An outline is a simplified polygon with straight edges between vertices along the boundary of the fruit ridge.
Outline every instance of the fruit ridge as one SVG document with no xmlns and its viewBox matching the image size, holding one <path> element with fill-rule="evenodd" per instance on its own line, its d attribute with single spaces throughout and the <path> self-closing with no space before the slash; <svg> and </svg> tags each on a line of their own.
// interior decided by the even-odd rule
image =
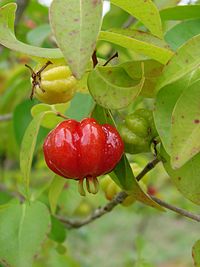
<svg viewBox="0 0 200 267">
<path fill-rule="evenodd" d="M 123 142 L 119 134 L 115 128 L 108 124 L 99 125 L 96 120 L 92 118 L 86 118 L 80 122 L 70 119 L 62 122 L 54 129 L 49 133 L 44 142 L 43 148 L 45 160 L 50 169 L 57 174 L 66 178 L 75 179 L 82 181 L 85 177 L 88 191 L 96 191 L 97 184 L 96 177 L 109 172 L 113 170 L 113 169 L 119 161 L 124 151 L 124 147 Z M 91 190 L 91 181 L 95 189 L 96 190 Z"/>
</svg>

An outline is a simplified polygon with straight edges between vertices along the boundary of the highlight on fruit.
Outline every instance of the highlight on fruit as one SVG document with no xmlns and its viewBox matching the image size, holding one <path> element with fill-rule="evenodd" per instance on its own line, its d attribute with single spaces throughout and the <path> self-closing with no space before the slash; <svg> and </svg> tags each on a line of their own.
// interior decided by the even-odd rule
<svg viewBox="0 0 200 267">
<path fill-rule="evenodd" d="M 83 184 L 84 180 L 86 181 L 86 187 L 88 192 L 94 194 L 98 192 L 99 184 L 97 178 L 100 175 L 108 173 L 112 171 L 123 155 L 124 149 L 124 144 L 116 128 L 108 124 L 100 125 L 94 118 L 85 118 L 80 122 L 70 119 L 62 122 L 54 129 L 49 133 L 44 142 L 43 149 L 46 163 L 51 170 L 57 174 L 65 178 L 78 180 L 79 189 L 80 195 L 85 195 L 85 192 Z"/>
</svg>

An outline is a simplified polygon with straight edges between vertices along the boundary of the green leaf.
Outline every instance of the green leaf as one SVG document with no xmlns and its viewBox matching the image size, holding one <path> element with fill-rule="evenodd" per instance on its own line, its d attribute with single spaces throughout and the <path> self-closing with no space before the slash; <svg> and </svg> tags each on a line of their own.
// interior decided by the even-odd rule
<svg viewBox="0 0 200 267">
<path fill-rule="evenodd" d="M 162 30 L 162 26 L 159 12 L 155 4 L 150 0 L 133 0 L 135 1 L 129 0 L 125 0 L 127 1 L 121 0 L 111 0 L 111 4 L 112 3 L 126 11 L 131 15 L 140 21 L 150 30 L 152 34 L 160 38 L 164 37 L 163 36 Z"/>
<path fill-rule="evenodd" d="M 39 202 L 27 204 L 28 203 L 20 204 L 10 204 L 4 209 L 0 211 L 0 260 L 5 266 L 20 267 L 28 267 L 32 266 L 33 258 L 38 251 L 47 234 L 49 230 L 50 220 L 49 212 L 45 205 Z"/>
<path fill-rule="evenodd" d="M 182 94 L 178 100 L 173 111 L 172 117 L 171 140 L 171 161 L 173 168 L 179 168 L 189 160 L 200 151 L 200 142 L 199 144 L 200 136 L 200 116 L 199 109 L 200 89 L 199 91 L 200 85 L 200 80 L 191 85 L 187 90 L 184 90 Z"/>
<path fill-rule="evenodd" d="M 79 121 L 83 119 L 89 115 L 94 104 L 94 102 L 90 94 L 76 93 L 76 94 L 73 98 L 70 104 L 70 106 L 67 110 L 65 114 L 69 117 L 71 118 Z"/>
<path fill-rule="evenodd" d="M 200 19 L 198 19 L 194 20 L 184 21 L 178 24 L 173 27 L 166 33 L 165 38 L 165 39 L 172 49 L 175 50 L 182 45 L 191 38 L 196 35 L 200 34 Z"/>
<path fill-rule="evenodd" d="M 34 118 L 37 115 L 46 111 L 52 111 L 52 114 L 51 112 L 46 114 L 41 123 L 41 126 L 51 129 L 55 127 L 58 124 L 63 121 L 63 118 L 59 117 L 60 116 L 55 116 L 55 113 L 58 112 L 62 114 L 64 114 L 69 107 L 70 106 L 69 101 L 68 103 L 64 103 L 52 105 L 44 104 L 45 103 L 38 104 L 33 106 L 31 110 L 31 114 Z"/>
<path fill-rule="evenodd" d="M 50 35 L 51 31 L 49 24 L 43 24 L 39 26 L 28 32 L 27 36 L 26 38 L 29 44 L 36 46 L 42 46 L 42 45 L 46 38 Z"/>
<path fill-rule="evenodd" d="M 29 123 L 32 119 L 30 112 L 31 107 L 35 104 L 32 101 L 28 100 L 27 100 L 23 102 L 16 107 L 13 114 L 13 123 L 15 134 L 16 140 L 18 144 L 19 145 L 20 145 L 25 131 Z"/>
<path fill-rule="evenodd" d="M 113 171 L 109 174 L 114 181 L 123 189 L 129 191 L 131 191 L 131 194 L 134 194 L 136 200 L 140 201 L 145 204 L 151 206 L 160 210 L 163 211 L 163 208 L 152 200 L 143 190 L 140 186 L 138 182 L 135 178 L 128 160 L 125 154 L 124 154 L 122 158 Z M 98 122 L 103 124 L 104 123 L 108 123 L 114 126 L 114 122 L 111 113 L 107 110 L 97 105 L 96 105 L 92 113 L 92 117 L 98 120 Z M 98 119 L 100 118 L 100 122 Z"/>
<path fill-rule="evenodd" d="M 200 18 L 200 5 L 181 5 L 179 6 L 171 7 L 164 9 L 160 11 L 160 14 L 162 21 L 169 20 L 184 20 L 189 19 Z"/>
<path fill-rule="evenodd" d="M 105 16 L 103 18 L 102 30 L 106 30 L 112 28 L 121 28 L 128 19 L 129 18 L 129 14 L 123 10 L 116 6 L 111 4 L 109 12 L 105 14 Z"/>
<path fill-rule="evenodd" d="M 22 175 L 23 182 L 25 189 L 25 194 L 28 199 L 29 197 L 29 188 L 30 174 L 33 156 L 37 139 L 37 137 L 40 127 L 42 120 L 46 114 L 50 113 L 52 111 L 48 111 L 48 112 L 41 113 L 34 117 L 33 119 L 26 130 L 22 141 L 20 155 L 20 167 Z"/>
<path fill-rule="evenodd" d="M 163 1 L 158 0 L 154 0 L 154 2 L 159 9 L 161 9 L 169 7 L 175 6 L 181 1 L 179 0 L 161 0 Z"/>
<path fill-rule="evenodd" d="M 157 86 L 157 91 L 161 88 L 168 84 L 169 84 L 179 79 L 187 74 L 199 66 L 200 62 L 200 52 L 199 48 L 200 38 L 200 34 L 191 39 L 178 49 L 176 53 L 168 63 L 164 69 Z"/>
<path fill-rule="evenodd" d="M 158 93 L 156 97 L 156 103 L 154 113 L 154 118 L 155 124 L 163 145 L 168 154 L 171 154 L 171 133 L 172 117 L 172 113 L 175 105 L 177 101 L 184 89 L 186 89 L 188 84 L 188 78 L 186 77 L 175 82 L 162 88 Z"/>
<path fill-rule="evenodd" d="M 83 265 L 78 263 L 76 259 L 75 259 L 69 255 L 71 253 L 63 254 L 64 255 L 59 254 L 55 249 L 49 253 L 49 255 L 48 259 L 45 259 L 45 264 L 47 263 L 48 265 L 46 266 L 51 267 L 83 267 Z M 43 263 L 42 267 L 45 265 Z"/>
<path fill-rule="evenodd" d="M 1 95 L 0 100 L 0 113 L 8 113 L 13 111 L 16 106 L 17 105 L 23 101 L 23 99 L 27 99 L 29 93 L 27 89 L 29 88 L 30 82 L 29 78 L 26 74 L 26 71 L 24 66 L 18 66 L 17 68 L 13 70 L 9 70 L 9 76 L 6 82 L 5 87 L 6 88 L 5 92 Z"/>
<path fill-rule="evenodd" d="M 144 82 L 144 78 L 137 79 L 133 80 L 121 66 L 116 66 L 114 67 L 97 67 L 89 74 L 88 81 L 88 87 L 92 96 L 97 103 L 102 106 L 106 108 L 113 109 L 119 109 L 128 106 L 139 94 L 142 88 Z"/>
<path fill-rule="evenodd" d="M 131 50 L 135 51 L 135 52 L 149 57 L 150 58 L 154 59 L 161 63 L 166 64 L 173 55 L 173 52 L 171 51 L 166 43 L 158 38 L 157 38 L 150 34 L 143 32 L 134 30 L 126 29 L 112 29 L 112 30 L 100 32 L 99 39 L 107 41 L 118 45 Z"/>
<path fill-rule="evenodd" d="M 59 47 L 68 63 L 73 74 L 76 78 L 80 79 L 84 73 L 90 58 L 91 57 L 96 45 L 96 41 L 100 30 L 102 19 L 102 7 L 103 3 L 102 0 L 93 1 L 73 0 L 65 0 L 61 1 L 57 0 L 54 0 L 51 5 L 50 10 L 50 22 Z"/>
<path fill-rule="evenodd" d="M 122 66 L 129 76 L 134 79 L 139 78 L 142 76 L 142 68 L 144 68 L 144 81 L 140 94 L 141 95 L 145 97 L 149 97 L 150 98 L 155 97 L 155 92 L 157 81 L 162 72 L 164 65 L 154 60 L 145 60 L 143 61 L 129 61 L 122 64 L 119 66 Z"/>
<path fill-rule="evenodd" d="M 175 170 L 171 167 L 169 155 L 166 152 L 162 146 L 160 151 L 161 155 L 163 158 L 163 164 L 165 169 L 173 181 L 178 190 L 182 193 L 183 196 L 198 205 L 200 205 L 200 200 L 199 196 L 200 188 L 200 181 L 199 177 L 200 169 L 200 153 L 193 157 L 193 158 L 180 168 Z"/>
<path fill-rule="evenodd" d="M 55 241 L 59 243 L 63 243 L 65 241 L 66 237 L 66 231 L 64 225 L 55 217 L 51 216 L 51 231 L 49 235 L 49 239 L 50 238 Z"/>
<path fill-rule="evenodd" d="M 56 175 L 53 180 L 50 187 L 49 191 L 48 196 L 49 201 L 52 214 L 54 214 L 56 210 L 58 199 L 64 187 L 66 180 L 66 179 L 57 175 Z"/>
<path fill-rule="evenodd" d="M 28 45 L 20 41 L 15 37 L 14 30 L 14 22 L 15 18 L 16 4 L 14 3 L 10 3 L 0 8 L 0 43 L 6 47 L 12 50 L 26 54 L 32 56 L 40 57 L 45 58 L 62 58 L 63 56 L 60 50 L 59 49 L 47 48 L 41 48 L 34 46 Z"/>
<path fill-rule="evenodd" d="M 15 136 L 17 142 L 20 147 L 25 131 L 32 119 L 32 117 L 30 111 L 31 107 L 34 107 L 38 105 L 36 105 L 34 106 L 35 102 L 36 101 L 26 100 L 25 100 L 15 108 L 13 115 L 13 124 Z M 48 130 L 41 127 L 38 134 L 37 142 L 36 146 L 36 148 L 48 133 Z M 55 116 L 54 114 L 54 118 L 58 118 Z"/>
<path fill-rule="evenodd" d="M 197 240 L 192 248 L 192 255 L 194 262 L 195 267 L 200 267 L 200 240 L 198 240 L 198 242 Z"/>
</svg>

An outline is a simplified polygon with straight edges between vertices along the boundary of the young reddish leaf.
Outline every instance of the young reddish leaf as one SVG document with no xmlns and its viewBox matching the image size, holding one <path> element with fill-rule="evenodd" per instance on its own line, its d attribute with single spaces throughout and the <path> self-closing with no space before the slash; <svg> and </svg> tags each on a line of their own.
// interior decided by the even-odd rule
<svg viewBox="0 0 200 267">
<path fill-rule="evenodd" d="M 71 69 L 74 76 L 80 79 L 84 73 L 91 56 L 94 50 L 95 50 L 96 42 L 100 30 L 102 19 L 102 0 L 75 0 L 54 0 L 50 8 L 50 22 L 59 47 L 63 53 L 66 60 Z"/>
</svg>

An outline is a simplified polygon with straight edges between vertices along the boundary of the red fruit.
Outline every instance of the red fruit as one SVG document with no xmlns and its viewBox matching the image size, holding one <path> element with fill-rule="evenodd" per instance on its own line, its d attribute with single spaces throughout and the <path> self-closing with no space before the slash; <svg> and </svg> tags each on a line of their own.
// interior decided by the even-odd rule
<svg viewBox="0 0 200 267">
<path fill-rule="evenodd" d="M 154 186 L 150 185 L 149 185 L 147 189 L 147 193 L 150 195 L 155 196 L 157 194 L 157 190 Z"/>
<path fill-rule="evenodd" d="M 43 147 L 45 159 L 48 166 L 55 173 L 66 178 L 77 179 L 79 180 L 81 194 L 84 194 L 83 185 L 83 179 L 86 178 L 86 184 L 89 192 L 96 193 L 98 183 L 96 179 L 97 176 L 110 172 L 116 165 L 119 161 L 123 153 L 124 149 L 123 141 L 115 128 L 108 124 L 100 125 L 95 119 L 87 118 L 79 122 L 72 120 L 66 120 L 59 124 L 55 129 L 50 132 L 45 140 Z M 94 189 L 90 188 L 93 183 Z"/>
</svg>

